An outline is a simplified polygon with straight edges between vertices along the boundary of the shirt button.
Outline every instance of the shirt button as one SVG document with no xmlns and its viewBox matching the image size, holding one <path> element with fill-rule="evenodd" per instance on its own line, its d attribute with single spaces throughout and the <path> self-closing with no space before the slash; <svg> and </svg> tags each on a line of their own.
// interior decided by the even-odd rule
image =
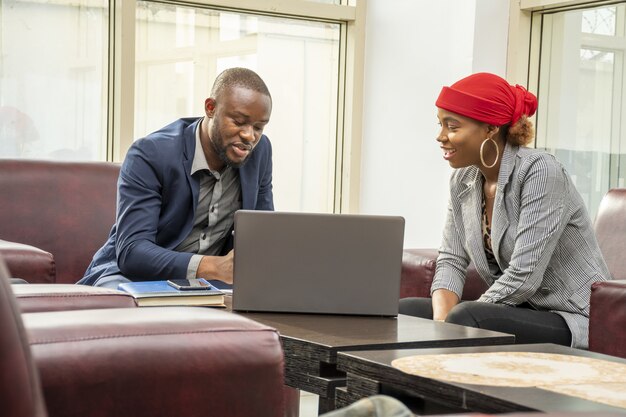
<svg viewBox="0 0 626 417">
<path fill-rule="evenodd" d="M 215 210 L 215 206 L 212 206 L 210 210 L 212 212 L 216 211 Z"/>
<path fill-rule="evenodd" d="M 206 234 L 204 233 L 201 235 L 201 239 L 204 240 L 206 239 Z"/>
</svg>

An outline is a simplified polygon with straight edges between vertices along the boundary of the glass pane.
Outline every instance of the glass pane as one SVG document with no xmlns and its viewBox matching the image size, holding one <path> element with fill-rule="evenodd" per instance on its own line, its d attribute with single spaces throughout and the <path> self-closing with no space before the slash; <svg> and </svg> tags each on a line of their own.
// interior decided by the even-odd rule
<svg viewBox="0 0 626 417">
<path fill-rule="evenodd" d="M 274 168 L 273 178 L 276 209 L 287 211 L 310 211 L 329 212 L 333 210 L 334 197 L 339 61 L 339 25 L 220 11 L 140 1 L 137 5 L 136 49 L 135 137 L 139 138 L 181 117 L 202 116 L 204 99 L 208 96 L 216 75 L 228 67 L 241 66 L 255 70 L 266 82 L 273 98 L 273 108 L 271 120 L 264 133 L 272 140 Z"/>
<path fill-rule="evenodd" d="M 606 7 L 603 8 L 582 11 L 581 31 L 585 33 L 589 33 L 603 35 L 615 35 L 616 7 Z"/>
<path fill-rule="evenodd" d="M 50 1 L 0 0 L 0 36 L 2 57 L 0 64 L 0 158 L 38 158 L 76 160 L 104 160 L 106 153 L 106 137 L 108 25 L 108 0 L 60 0 Z"/>
<path fill-rule="evenodd" d="M 591 216 L 595 217 L 600 200 L 609 189 L 616 186 L 624 186 L 624 174 L 619 173 L 620 163 L 626 150 L 626 115 L 626 96 L 624 92 L 626 37 L 615 32 L 616 24 L 623 21 L 626 6 L 622 5 L 595 9 L 562 12 L 544 16 L 538 98 L 539 108 L 537 119 L 537 147 L 544 148 L 554 154 L 565 166 L 586 203 Z"/>
</svg>

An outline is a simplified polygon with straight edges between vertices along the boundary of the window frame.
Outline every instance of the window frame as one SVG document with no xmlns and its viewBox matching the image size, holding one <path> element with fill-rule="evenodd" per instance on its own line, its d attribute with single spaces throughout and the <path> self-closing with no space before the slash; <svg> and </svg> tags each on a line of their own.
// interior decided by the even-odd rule
<svg viewBox="0 0 626 417">
<path fill-rule="evenodd" d="M 358 0 L 355 5 L 349 5 L 347 0 L 341 0 L 341 4 L 330 4 L 304 0 L 191 0 L 187 1 L 165 0 L 155 0 L 159 3 L 208 8 L 227 11 L 258 14 L 278 17 L 338 23 L 340 27 L 339 56 L 339 76 L 336 136 L 335 185 L 333 211 L 337 213 L 357 213 L 359 209 L 363 102 L 362 98 L 364 65 L 365 27 L 365 0 Z M 109 26 L 109 70 L 106 155 L 107 161 L 118 162 L 122 161 L 134 140 L 135 48 L 136 0 L 111 0 Z"/>
<path fill-rule="evenodd" d="M 551 13 L 579 8 L 593 8 L 599 6 L 615 4 L 621 0 L 510 0 L 509 24 L 507 54 L 506 78 L 510 82 L 526 86 L 530 91 L 537 91 L 539 84 L 539 63 L 541 50 L 539 43 L 532 40 L 541 38 L 541 25 L 537 24 L 532 19 L 541 19 L 541 13 Z M 536 125 L 537 114 L 530 119 Z M 534 139 L 530 146 L 535 146 Z"/>
<path fill-rule="evenodd" d="M 573 10 L 588 9 L 619 4 L 624 4 L 624 0 L 510 0 L 509 35 L 507 57 L 507 78 L 511 81 L 527 86 L 532 91 L 538 91 L 539 87 L 541 52 L 541 41 L 543 20 L 544 15 Z M 617 178 L 609 175 L 609 188 L 623 186 L 617 183 Z M 614 97 L 614 113 L 619 115 L 623 111 L 619 102 Z M 609 167 L 609 172 L 616 172 L 618 164 L 612 157 Z M 590 35 L 585 38 L 590 47 L 594 46 L 594 36 Z M 623 23 L 626 19 L 623 13 L 616 17 Z M 537 113 L 532 119 L 533 123 L 537 126 Z M 626 57 L 626 51 L 622 50 L 621 53 Z M 536 146 L 534 140 L 531 146 Z"/>
<path fill-rule="evenodd" d="M 506 75 L 509 81 L 532 87 L 538 85 L 538 76 L 539 72 L 538 63 L 540 51 L 539 45 L 533 45 L 532 40 L 541 36 L 539 25 L 533 25 L 533 18 L 538 16 L 532 12 L 549 13 L 577 8 L 593 8 L 598 6 L 616 4 L 619 0 L 510 0 L 510 4 Z"/>
</svg>

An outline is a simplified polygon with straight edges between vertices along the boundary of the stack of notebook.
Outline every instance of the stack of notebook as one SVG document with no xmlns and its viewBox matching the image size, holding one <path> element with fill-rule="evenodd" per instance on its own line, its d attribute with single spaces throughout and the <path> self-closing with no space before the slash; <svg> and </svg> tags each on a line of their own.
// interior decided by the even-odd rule
<svg viewBox="0 0 626 417">
<path fill-rule="evenodd" d="M 132 282 L 120 284 L 118 289 L 126 292 L 132 295 L 136 299 L 138 306 L 201 306 L 224 307 L 224 293 L 211 284 L 208 285 L 206 289 L 189 291 L 178 290 L 170 285 L 164 280 L 162 281 L 150 281 Z"/>
</svg>

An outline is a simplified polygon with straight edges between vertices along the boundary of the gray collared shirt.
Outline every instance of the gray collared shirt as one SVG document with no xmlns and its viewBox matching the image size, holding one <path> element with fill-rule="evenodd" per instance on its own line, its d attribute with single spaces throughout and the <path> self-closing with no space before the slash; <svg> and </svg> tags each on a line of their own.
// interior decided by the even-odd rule
<svg viewBox="0 0 626 417">
<path fill-rule="evenodd" d="M 195 278 L 200 261 L 204 255 L 219 255 L 232 225 L 235 211 L 241 208 L 241 189 L 238 170 L 227 166 L 220 172 L 211 170 L 206 160 L 200 140 L 200 121 L 196 129 L 196 145 L 190 175 L 199 181 L 200 186 L 198 200 L 192 229 L 190 233 L 175 249 L 175 251 L 197 253 L 190 260 L 187 270 L 187 279 Z"/>
</svg>

